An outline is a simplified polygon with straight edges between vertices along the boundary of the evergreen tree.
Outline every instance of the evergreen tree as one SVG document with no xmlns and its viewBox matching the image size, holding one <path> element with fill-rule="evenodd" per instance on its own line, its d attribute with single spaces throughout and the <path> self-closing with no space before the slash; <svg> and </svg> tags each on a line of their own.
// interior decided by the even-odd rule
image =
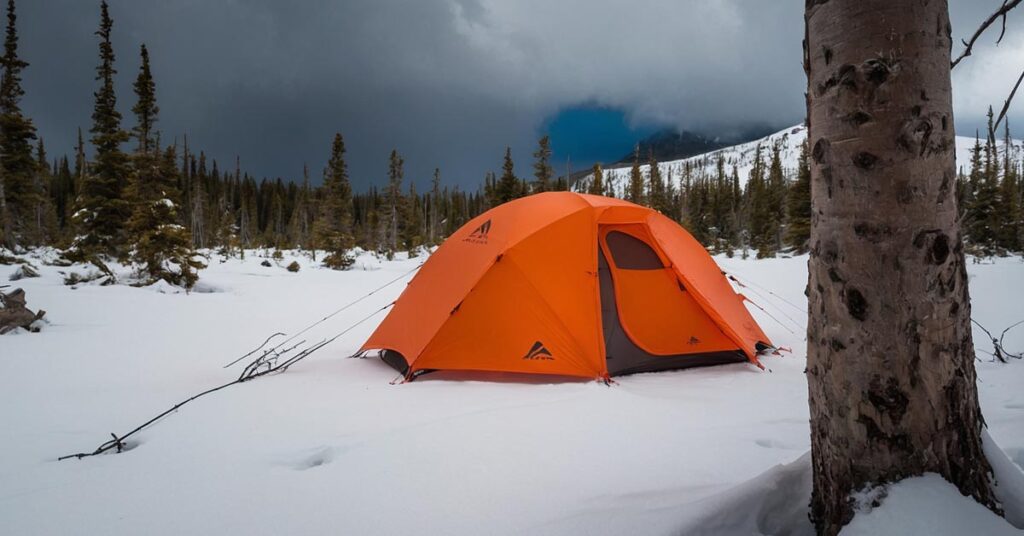
<svg viewBox="0 0 1024 536">
<path fill-rule="evenodd" d="M 429 245 L 437 245 L 440 243 L 439 236 L 439 227 L 441 223 L 440 217 L 441 209 L 441 199 L 442 195 L 440 186 L 441 180 L 440 172 L 439 168 L 435 168 L 431 184 L 432 186 L 430 200 L 429 229 Z"/>
<path fill-rule="evenodd" d="M 420 198 L 416 191 L 414 182 L 410 181 L 408 194 L 403 205 L 403 214 L 401 215 L 403 248 L 409 252 L 410 257 L 415 256 L 415 250 L 422 245 L 423 241 L 421 232 L 422 228 L 422 209 L 420 205 Z"/>
<path fill-rule="evenodd" d="M 786 243 L 798 253 L 803 253 L 807 251 L 810 237 L 810 229 L 812 212 L 811 205 L 810 173 L 808 155 L 808 146 L 806 141 L 801 145 L 796 180 L 788 191 L 787 209 Z"/>
<path fill-rule="evenodd" d="M 75 218 L 79 228 L 79 236 L 73 246 L 73 257 L 85 258 L 95 255 L 118 255 L 122 253 L 123 235 L 123 225 L 130 209 L 122 194 L 128 173 L 128 158 L 121 150 L 121 144 L 128 140 L 128 133 L 120 128 L 121 116 L 117 110 L 114 83 L 114 54 L 111 41 L 112 20 L 109 15 L 107 4 L 104 0 L 101 4 L 101 24 L 97 34 L 100 38 L 100 64 L 97 69 L 100 88 L 95 94 L 95 104 L 93 113 L 92 142 L 95 147 L 95 161 L 83 182 Z"/>
<path fill-rule="evenodd" d="M 639 156 L 639 144 L 634 148 L 634 156 L 630 172 L 630 177 L 626 192 L 626 199 L 631 202 L 638 204 L 644 204 L 644 179 L 640 169 Z"/>
<path fill-rule="evenodd" d="M 136 126 L 133 130 L 137 143 L 132 159 L 134 171 L 127 194 L 132 204 L 132 212 L 127 224 L 132 243 L 130 258 L 137 265 L 147 284 L 160 280 L 190 289 L 198 279 L 198 272 L 203 266 L 192 249 L 188 231 L 178 223 L 178 207 L 181 200 L 177 187 L 177 169 L 175 149 L 170 145 L 162 157 L 155 136 L 154 126 L 158 116 L 156 101 L 155 84 L 151 75 L 148 54 L 144 44 L 141 49 L 141 68 L 134 85 L 137 101 L 132 110 L 136 118 Z"/>
<path fill-rule="evenodd" d="M 299 189 L 291 216 L 289 227 L 289 235 L 293 247 L 297 247 L 301 249 L 309 247 L 310 241 L 311 219 L 311 191 L 309 181 L 309 177 L 308 166 L 303 165 L 303 183 Z"/>
<path fill-rule="evenodd" d="M 735 228 L 732 197 L 733 193 L 732 179 L 726 173 L 724 156 L 719 154 L 716 162 L 714 179 L 708 187 L 707 216 L 710 220 L 709 235 L 708 239 L 713 252 L 724 252 L 731 256 L 737 240 Z"/>
<path fill-rule="evenodd" d="M 199 249 L 205 248 L 206 188 L 206 160 L 205 153 L 200 150 L 197 172 L 192 174 L 193 180 L 191 187 L 191 198 L 189 201 L 189 209 L 192 246 Z"/>
<path fill-rule="evenodd" d="M 605 195 L 605 187 L 602 168 L 600 163 L 596 163 L 593 165 L 592 176 L 592 180 L 589 186 L 588 193 L 594 195 Z"/>
<path fill-rule="evenodd" d="M 777 230 L 773 216 L 773 209 L 768 179 L 765 175 L 765 169 L 762 154 L 762 148 L 759 144 L 756 150 L 753 166 L 749 176 L 747 188 L 748 226 L 750 238 L 750 245 L 757 250 L 757 258 L 763 258 L 773 256 L 775 252 L 775 238 Z"/>
<path fill-rule="evenodd" d="M 654 155 L 653 150 L 649 150 L 648 161 L 648 206 L 657 211 L 663 214 L 670 214 L 672 210 L 670 200 L 670 196 L 661 174 L 660 166 Z"/>
<path fill-rule="evenodd" d="M 684 192 L 681 194 L 685 202 L 680 212 L 683 214 L 683 225 L 687 228 L 697 241 L 704 245 L 711 242 L 711 218 L 709 214 L 709 190 L 708 181 L 701 167 L 695 177 L 692 173 L 692 170 L 684 169 L 683 178 L 685 185 Z"/>
<path fill-rule="evenodd" d="M 257 190 L 255 183 L 251 177 L 246 174 L 241 182 L 240 189 L 238 225 L 239 229 L 239 241 L 242 249 L 252 247 L 258 230 L 256 214 L 257 202 L 256 194 Z"/>
<path fill-rule="evenodd" d="M 539 147 L 533 154 L 535 159 L 534 166 L 534 174 L 535 180 L 533 193 L 539 193 L 551 190 L 553 186 L 552 184 L 553 170 L 550 164 L 551 151 L 549 136 L 545 135 L 539 141 Z"/>
<path fill-rule="evenodd" d="M 997 209 L 999 224 L 996 238 L 998 246 L 1005 251 L 1020 251 L 1021 210 L 1021 193 L 1019 183 L 1020 179 L 1016 171 L 1016 166 L 1011 156 L 1012 146 L 1012 141 L 1009 130 L 1009 122 L 1007 119 L 1005 128 L 1004 143 L 1003 175 L 1000 186 Z"/>
<path fill-rule="evenodd" d="M 74 181 L 69 162 L 67 157 L 62 157 L 53 178 L 53 185 L 51 189 L 55 210 L 58 220 L 58 226 L 61 233 L 61 243 L 65 239 L 64 234 L 67 230 L 70 222 L 70 208 L 73 201 L 74 191 Z"/>
<path fill-rule="evenodd" d="M 336 269 L 347 269 L 354 260 L 350 250 L 355 246 L 355 238 L 353 232 L 353 199 L 344 155 L 346 151 L 343 138 L 340 133 L 336 133 L 333 140 L 330 157 L 327 166 L 319 215 L 315 223 L 314 231 L 318 248 L 324 250 L 327 255 L 323 261 L 324 265 Z"/>
<path fill-rule="evenodd" d="M 787 184 L 781 162 L 781 142 L 773 145 L 766 186 L 767 190 L 769 224 L 770 242 L 770 255 L 773 256 L 782 246 L 783 225 L 786 209 Z"/>
<path fill-rule="evenodd" d="M 73 175 L 74 179 L 73 197 L 78 195 L 82 190 L 86 175 L 88 171 L 88 164 L 85 155 L 85 149 L 82 132 L 80 126 L 77 130 L 77 142 L 75 148 L 75 166 Z"/>
<path fill-rule="evenodd" d="M 138 142 L 137 154 L 150 154 L 152 149 L 154 132 L 153 127 L 160 110 L 156 103 L 155 82 L 151 74 L 149 53 L 146 45 L 142 44 L 140 49 L 141 67 L 133 86 L 137 100 L 132 109 L 138 123 L 132 130 Z"/>
<path fill-rule="evenodd" d="M 35 186 L 38 165 L 32 153 L 32 142 L 36 137 L 35 128 L 31 120 L 24 116 L 20 107 L 20 101 L 24 93 L 21 83 L 21 73 L 29 64 L 18 56 L 18 41 L 14 0 L 8 0 L 6 33 L 3 56 L 0 60 L 2 75 L 0 79 L 0 180 L 4 198 L 0 204 L 0 213 L 3 244 L 11 247 L 28 243 L 25 235 L 32 232 L 36 206 L 40 202 Z"/>
<path fill-rule="evenodd" d="M 384 207 L 385 211 L 384 216 L 381 220 L 381 225 L 383 229 L 383 242 L 387 259 L 392 259 L 399 246 L 400 218 L 403 211 L 402 183 L 404 176 L 403 166 L 404 161 L 397 152 L 397 150 L 393 150 L 389 158 L 389 179 L 385 195 Z"/>
<path fill-rule="evenodd" d="M 187 229 L 175 222 L 178 218 L 177 210 L 180 201 L 176 186 L 177 172 L 175 147 L 167 146 L 162 158 L 155 159 L 158 150 L 155 146 L 149 156 L 135 155 L 146 166 L 137 173 L 131 187 L 131 195 L 135 200 L 133 212 L 127 226 L 135 238 L 130 260 L 139 265 L 140 274 L 144 276 L 147 283 L 162 280 L 191 290 L 198 278 L 198 271 L 205 267 L 191 248 L 191 238 Z"/>
<path fill-rule="evenodd" d="M 49 244 L 53 243 L 57 233 L 57 216 L 51 196 L 52 179 L 43 140 L 39 138 L 37 143 L 36 154 L 36 170 L 33 176 L 33 185 L 32 198 L 34 202 L 33 213 L 33 225 L 29 234 L 31 243 L 37 245 Z"/>
<path fill-rule="evenodd" d="M 966 228 L 969 242 L 976 248 L 980 254 L 989 255 L 994 252 L 996 245 L 996 231 L 992 224 L 997 215 L 998 191 L 998 184 L 994 172 L 992 150 L 988 141 L 984 147 L 976 136 L 976 143 L 972 150 L 971 163 L 971 172 L 968 179 L 968 196 L 966 214 Z"/>
<path fill-rule="evenodd" d="M 496 204 L 502 204 L 520 197 L 524 194 L 521 182 L 514 174 L 514 165 L 511 154 L 511 149 L 507 146 L 504 158 L 503 167 L 503 173 L 501 177 L 498 181 L 495 190 Z"/>
</svg>

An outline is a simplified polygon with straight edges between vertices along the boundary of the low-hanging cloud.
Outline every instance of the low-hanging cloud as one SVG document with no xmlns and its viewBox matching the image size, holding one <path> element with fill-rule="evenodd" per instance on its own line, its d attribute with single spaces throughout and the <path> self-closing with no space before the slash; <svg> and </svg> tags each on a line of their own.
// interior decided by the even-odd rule
<svg viewBox="0 0 1024 536">
<path fill-rule="evenodd" d="M 139 44 L 145 42 L 151 51 L 165 139 L 188 135 L 190 145 L 204 149 L 226 167 L 239 155 L 245 168 L 260 175 L 297 178 L 305 162 L 315 171 L 324 166 L 332 133 L 345 133 L 353 178 L 360 188 L 384 180 L 387 153 L 395 147 L 405 155 L 409 176 L 423 182 L 436 165 L 448 182 L 477 185 L 485 171 L 498 168 L 504 145 L 512 145 L 522 175 L 543 121 L 561 109 L 584 102 L 621 108 L 634 123 L 653 123 L 726 134 L 755 125 L 786 125 L 803 119 L 805 82 L 800 63 L 804 3 L 797 0 L 634 0 L 630 1 L 560 0 L 373 0 L 280 2 L 276 0 L 111 0 L 122 110 L 129 110 Z M 77 127 L 89 128 L 92 100 L 98 3 L 75 0 L 19 1 L 22 54 L 33 65 L 25 72 L 26 106 L 53 151 L 70 152 Z M 1024 28 L 1015 28 L 1012 16 L 1007 37 L 997 49 L 988 37 L 955 72 L 955 100 L 960 131 L 980 125 L 988 103 L 1000 105 L 1024 63 Z M 951 7 L 955 37 L 967 36 L 997 3 L 954 0 Z"/>
</svg>

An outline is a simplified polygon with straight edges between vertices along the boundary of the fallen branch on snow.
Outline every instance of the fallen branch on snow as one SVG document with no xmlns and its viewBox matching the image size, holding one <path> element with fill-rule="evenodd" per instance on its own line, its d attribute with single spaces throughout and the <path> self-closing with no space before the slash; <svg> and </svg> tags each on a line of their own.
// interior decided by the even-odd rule
<svg viewBox="0 0 1024 536">
<path fill-rule="evenodd" d="M 91 452 L 80 452 L 59 457 L 58 461 L 72 458 L 80 459 L 101 454 L 115 449 L 119 453 L 130 447 L 125 444 L 125 440 L 192 401 L 225 388 L 271 374 L 287 371 L 289 367 L 342 336 L 375 315 L 391 306 L 392 302 L 364 317 L 330 338 L 321 341 L 292 354 L 295 349 L 304 344 L 304 340 L 284 349 L 273 348 L 265 351 L 257 358 L 248 364 L 237 379 L 199 393 L 180 402 L 121 436 L 111 433 L 112 439 L 105 442 Z"/>
<path fill-rule="evenodd" d="M 989 354 L 1002 363 L 1007 363 L 1007 357 L 1017 359 L 1024 359 L 1024 353 L 1013 353 L 1005 350 L 1004 343 L 1005 336 L 1008 332 L 1017 327 L 1024 324 L 1024 320 L 1019 321 L 1011 325 L 1002 331 L 998 339 L 987 329 L 981 324 L 972 318 L 971 321 L 983 331 L 984 331 L 993 344 L 994 351 Z"/>
</svg>

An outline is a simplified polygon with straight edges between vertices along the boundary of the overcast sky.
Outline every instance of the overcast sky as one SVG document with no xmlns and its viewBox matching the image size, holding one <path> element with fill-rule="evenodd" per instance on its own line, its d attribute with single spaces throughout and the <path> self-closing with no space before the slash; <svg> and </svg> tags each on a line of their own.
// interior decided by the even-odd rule
<svg viewBox="0 0 1024 536">
<path fill-rule="evenodd" d="M 803 1 L 797 0 L 228 0 L 111 0 L 120 104 L 130 127 L 131 83 L 138 67 L 138 46 L 144 42 L 150 49 L 165 139 L 187 133 L 191 146 L 203 149 L 227 168 L 239 154 L 245 169 L 258 176 L 297 178 L 305 161 L 318 174 L 326 159 L 333 131 L 345 134 L 351 170 L 357 189 L 384 179 L 388 151 L 396 147 L 406 158 L 407 176 L 424 185 L 434 166 L 440 167 L 446 181 L 475 187 L 487 170 L 498 170 L 505 145 L 512 145 L 519 175 L 527 175 L 536 140 L 560 113 L 582 106 L 607 106 L 622 112 L 626 131 L 644 132 L 661 125 L 726 135 L 757 125 L 787 126 L 803 120 L 805 79 L 800 65 Z M 22 57 L 31 63 L 24 76 L 25 106 L 53 153 L 71 152 L 77 126 L 89 130 L 97 46 L 98 0 L 18 0 Z M 1024 67 L 1024 14 L 1011 15 L 1007 36 L 997 49 L 991 34 L 954 73 L 957 131 L 973 134 L 989 104 L 1000 104 Z M 955 40 L 968 36 L 1000 0 L 950 0 Z M 560 159 L 572 140 L 572 126 L 553 140 Z M 1010 121 L 1024 134 L 1024 105 L 1014 106 Z M 581 127 L 576 135 L 583 140 L 604 136 Z"/>
</svg>

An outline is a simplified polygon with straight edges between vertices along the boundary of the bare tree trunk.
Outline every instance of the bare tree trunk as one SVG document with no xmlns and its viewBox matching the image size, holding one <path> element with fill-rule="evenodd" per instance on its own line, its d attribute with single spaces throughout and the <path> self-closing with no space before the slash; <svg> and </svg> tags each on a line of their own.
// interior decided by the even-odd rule
<svg viewBox="0 0 1024 536">
<path fill-rule="evenodd" d="M 813 206 L 809 287 L 808 370 L 813 468 L 812 517 L 820 534 L 835 534 L 854 516 L 849 493 L 870 485 L 890 482 L 925 472 L 937 472 L 992 511 L 1000 512 L 991 490 L 991 469 L 981 449 L 982 418 L 978 402 L 966 272 L 955 195 L 955 163 L 950 71 L 950 28 L 946 0 L 807 0 L 805 53 Z"/>
<path fill-rule="evenodd" d="M 204 195 L 202 182 L 198 180 L 194 183 L 191 217 L 192 242 L 194 248 L 201 249 L 205 247 L 205 235 L 204 222 L 205 218 L 204 211 Z"/>
</svg>

